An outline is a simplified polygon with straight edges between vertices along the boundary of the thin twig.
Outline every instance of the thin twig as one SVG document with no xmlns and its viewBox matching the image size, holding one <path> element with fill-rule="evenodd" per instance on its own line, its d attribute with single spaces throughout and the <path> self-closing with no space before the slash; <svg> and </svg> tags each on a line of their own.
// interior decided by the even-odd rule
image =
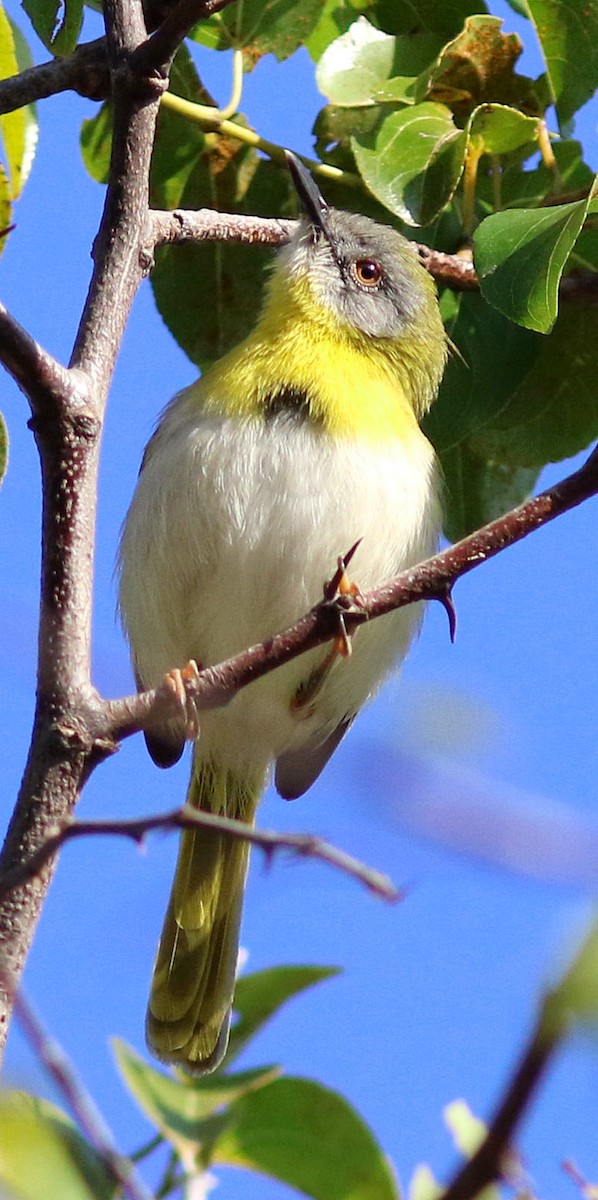
<svg viewBox="0 0 598 1200">
<path fill-rule="evenodd" d="M 79 1077 L 61 1045 L 47 1033 L 21 989 L 15 997 L 15 1008 L 20 1024 L 37 1056 L 58 1088 L 90 1143 L 102 1159 L 111 1178 L 130 1200 L 151 1200 L 151 1195 L 136 1173 L 132 1161 L 118 1151 L 111 1132 L 93 1099 Z"/>
<path fill-rule="evenodd" d="M 526 1046 L 488 1128 L 488 1133 L 473 1157 L 457 1172 L 440 1200 L 473 1200 L 492 1182 L 501 1178 L 504 1170 L 504 1163 L 516 1130 L 532 1100 L 558 1042 L 547 1038 L 541 1031 L 540 1021 Z"/>
<path fill-rule="evenodd" d="M 381 616 L 412 603 L 425 600 L 437 600 L 445 604 L 456 581 L 467 573 L 598 492 L 598 447 L 582 467 L 560 482 L 442 552 L 360 597 L 359 609 L 342 615 L 349 627 Z M 290 628 L 224 662 L 204 669 L 186 687 L 197 709 L 218 707 L 229 702 L 238 690 L 308 650 L 331 639 L 338 634 L 338 609 L 334 604 L 320 603 Z M 97 732 L 100 737 L 120 739 L 178 713 L 175 698 L 167 688 L 162 687 L 119 700 L 105 702 L 98 716 Z"/>
<path fill-rule="evenodd" d="M 272 831 L 255 829 L 238 820 L 184 806 L 170 812 L 142 818 L 107 821 L 78 821 L 70 818 L 55 833 L 51 833 L 31 857 L 5 874 L 0 882 L 0 899 L 27 880 L 36 877 L 43 866 L 66 842 L 82 836 L 124 836 L 142 845 L 149 832 L 160 830 L 178 830 L 193 827 L 208 828 L 234 840 L 244 841 L 261 849 L 269 861 L 280 851 L 287 851 L 296 857 L 317 859 L 343 872 L 362 884 L 374 894 L 390 902 L 399 900 L 402 894 L 393 884 L 388 877 L 312 834 L 284 834 Z"/>
</svg>

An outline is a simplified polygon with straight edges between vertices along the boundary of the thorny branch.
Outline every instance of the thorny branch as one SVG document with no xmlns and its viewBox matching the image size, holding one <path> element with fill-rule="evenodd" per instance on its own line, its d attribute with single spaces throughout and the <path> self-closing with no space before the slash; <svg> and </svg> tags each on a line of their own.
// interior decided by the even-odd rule
<svg viewBox="0 0 598 1200">
<path fill-rule="evenodd" d="M 560 482 L 430 559 L 360 597 L 359 607 L 343 611 L 344 622 L 351 628 L 414 602 L 434 599 L 446 605 L 456 580 L 557 517 L 598 493 L 598 451 L 597 447 L 581 468 Z M 196 680 L 186 681 L 186 688 L 197 709 L 216 707 L 229 702 L 238 690 L 309 649 L 331 639 L 338 631 L 339 606 L 324 601 L 314 608 L 292 627 L 222 663 L 202 670 Z M 167 688 L 159 688 L 120 700 L 106 702 L 104 710 L 106 723 L 99 722 L 97 728 L 103 737 L 124 737 L 168 716 L 176 716 L 172 694 Z"/>
<path fill-rule="evenodd" d="M 50 831 L 46 840 L 30 858 L 14 868 L 0 879 L 0 899 L 21 883 L 36 876 L 45 863 L 68 841 L 84 836 L 124 836 L 142 845 L 149 833 L 158 830 L 178 830 L 186 828 L 210 828 L 231 839 L 244 841 L 263 850 L 267 862 L 280 852 L 285 851 L 296 857 L 316 859 L 338 869 L 362 884 L 375 895 L 392 903 L 401 898 L 401 893 L 386 876 L 312 834 L 286 834 L 253 828 L 239 820 L 184 806 L 169 812 L 144 818 L 95 821 L 79 821 L 69 818 L 56 833 Z"/>
</svg>

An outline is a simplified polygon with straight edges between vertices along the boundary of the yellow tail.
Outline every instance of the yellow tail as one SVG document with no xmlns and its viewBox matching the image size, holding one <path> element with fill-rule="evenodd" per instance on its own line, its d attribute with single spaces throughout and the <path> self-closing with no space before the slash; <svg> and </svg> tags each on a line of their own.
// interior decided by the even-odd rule
<svg viewBox="0 0 598 1200">
<path fill-rule="evenodd" d="M 220 1063 L 226 1050 L 236 969 L 243 896 L 249 853 L 248 844 L 199 827 L 182 833 L 176 872 L 155 964 L 146 1025 L 147 1044 L 157 1057 L 198 1073 L 213 1071 Z M 249 780 L 209 762 L 200 762 L 196 754 L 186 802 L 199 809 L 237 818 L 251 824 L 265 782 L 262 774 Z"/>
</svg>

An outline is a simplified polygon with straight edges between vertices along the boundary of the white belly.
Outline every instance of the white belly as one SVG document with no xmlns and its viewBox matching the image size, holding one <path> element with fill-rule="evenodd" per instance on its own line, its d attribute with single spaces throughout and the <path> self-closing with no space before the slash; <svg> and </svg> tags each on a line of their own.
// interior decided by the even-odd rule
<svg viewBox="0 0 598 1200">
<path fill-rule="evenodd" d="M 195 658 L 201 666 L 215 663 L 291 625 L 321 598 L 323 584 L 335 571 L 338 556 L 362 539 L 349 571 L 363 592 L 434 552 L 441 523 L 433 449 L 417 428 L 408 442 L 374 449 L 371 444 L 333 440 L 308 424 L 280 416 L 269 422 L 201 418 L 185 392 L 168 412 L 153 442 L 123 531 L 120 606 L 138 674 L 145 687 L 157 685 L 168 670 Z M 203 714 L 200 746 L 231 766 L 266 763 L 282 751 L 327 734 L 345 717 L 354 714 L 405 653 L 421 613 L 412 605 L 357 630 L 352 658 L 336 662 L 312 709 L 298 716 L 291 708 L 292 697 L 328 649 L 319 647 L 243 690 L 227 708 Z"/>
</svg>

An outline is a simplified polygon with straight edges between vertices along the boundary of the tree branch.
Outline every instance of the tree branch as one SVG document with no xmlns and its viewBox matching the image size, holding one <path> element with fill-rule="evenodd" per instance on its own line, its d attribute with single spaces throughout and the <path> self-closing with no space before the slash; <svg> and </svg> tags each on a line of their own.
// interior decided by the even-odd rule
<svg viewBox="0 0 598 1200">
<path fill-rule="evenodd" d="M 98 702 L 90 680 L 91 609 L 99 437 L 111 372 L 134 295 L 146 267 L 141 251 L 147 222 L 149 168 L 158 103 L 155 80 L 138 79 L 127 69 L 126 54 L 147 38 L 140 0 L 107 0 L 111 72 L 114 79 L 115 126 L 111 172 L 88 297 L 68 372 L 58 365 L 3 311 L 0 315 L 0 355 L 28 397 L 34 414 L 33 427 L 41 460 L 43 500 L 41 601 L 37 699 L 32 741 L 25 773 L 0 860 L 0 877 L 30 857 L 45 842 L 48 829 L 62 824 L 74 807 L 91 768 L 114 747 L 89 735 L 88 716 Z M 0 954 L 3 980 L 10 978 L 17 984 L 55 865 L 48 857 L 37 876 L 11 891 L 0 905 Z M 14 987 L 0 986 L 0 1048 L 2 1052 L 14 997 Z"/>
<path fill-rule="evenodd" d="M 375 619 L 399 608 L 418 601 L 437 600 L 446 605 L 455 582 L 470 571 L 561 515 L 598 493 L 598 451 L 597 447 L 581 468 L 560 482 L 442 552 L 360 597 L 359 605 L 348 608 L 340 602 L 321 602 L 290 628 L 222 663 L 203 669 L 195 680 L 186 681 L 187 692 L 198 709 L 218 707 L 229 702 L 238 690 L 308 650 L 338 636 L 340 614 L 351 631 L 366 620 Z M 167 718 L 178 716 L 178 702 L 168 688 L 163 687 L 118 700 L 106 701 L 98 714 L 97 735 L 104 738 L 122 738 Z"/>
<path fill-rule="evenodd" d="M 82 1130 L 95 1150 L 104 1162 L 107 1171 L 116 1185 L 129 1200 L 152 1200 L 149 1192 L 135 1172 L 132 1161 L 118 1151 L 111 1132 L 92 1098 L 77 1075 L 62 1046 L 47 1033 L 21 989 L 15 999 L 15 1007 L 21 1026 L 38 1058 L 63 1096 Z"/>
<path fill-rule="evenodd" d="M 28 68 L 19 74 L 0 81 L 0 115 L 64 91 L 72 90 L 89 99 L 99 101 L 107 98 L 110 93 L 110 78 L 107 55 L 106 41 L 103 37 L 87 43 L 83 43 L 65 58 L 56 58 L 42 64 Z"/>
<path fill-rule="evenodd" d="M 516 1067 L 512 1077 L 490 1123 L 487 1135 L 475 1154 L 457 1173 L 442 1196 L 440 1200 L 473 1200 L 492 1182 L 501 1178 L 504 1160 L 517 1127 L 529 1106 L 539 1085 L 558 1042 L 547 1038 L 541 1031 L 541 1021 L 534 1031 Z"/>
<path fill-rule="evenodd" d="M 234 0 L 181 0 L 168 12 L 159 26 L 147 41 L 139 46 L 131 57 L 131 66 L 133 70 L 148 73 L 161 70 L 170 64 L 179 46 L 199 21 L 204 20 L 231 4 Z"/>
<path fill-rule="evenodd" d="M 124 836 L 142 845 L 149 833 L 158 830 L 175 830 L 200 827 L 216 831 L 233 840 L 244 841 L 262 850 L 268 862 L 282 850 L 300 858 L 314 858 L 331 866 L 350 876 L 380 898 L 394 903 L 402 897 L 401 891 L 396 888 L 388 877 L 312 834 L 284 834 L 272 831 L 255 829 L 239 820 L 184 806 L 170 812 L 144 818 L 105 821 L 79 821 L 68 818 L 56 832 L 49 831 L 46 839 L 30 857 L 0 878 L 0 900 L 28 880 L 34 879 L 45 865 L 66 842 L 84 836 Z"/>
</svg>

